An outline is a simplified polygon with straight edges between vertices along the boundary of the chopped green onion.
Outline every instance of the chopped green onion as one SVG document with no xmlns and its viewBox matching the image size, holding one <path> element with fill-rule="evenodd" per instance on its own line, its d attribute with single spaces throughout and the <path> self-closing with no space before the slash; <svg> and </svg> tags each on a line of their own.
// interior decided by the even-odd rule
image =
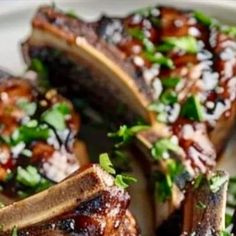
<svg viewBox="0 0 236 236">
<path fill-rule="evenodd" d="M 44 112 L 41 117 L 41 120 L 44 121 L 49 124 L 53 126 L 55 129 L 59 130 L 63 130 L 67 127 L 66 126 L 65 116 L 69 114 L 69 110 L 68 106 L 64 103 L 60 103 L 62 104 L 56 104 L 51 108 Z"/>
<path fill-rule="evenodd" d="M 153 54 L 148 52 L 145 52 L 144 55 L 146 58 L 148 60 L 153 63 L 156 63 L 162 65 L 160 66 L 164 66 L 168 68 L 174 68 L 174 66 L 173 61 L 169 58 L 168 58 L 160 53 Z"/>
<path fill-rule="evenodd" d="M 17 106 L 24 111 L 27 115 L 31 116 L 35 114 L 37 108 L 37 104 L 34 102 L 30 102 L 25 99 L 22 99 L 17 102 Z"/>
<path fill-rule="evenodd" d="M 137 179 L 131 176 L 126 175 L 122 175 L 120 174 L 115 177 L 115 182 L 114 180 L 115 185 L 121 188 L 127 188 L 130 184 L 138 182 L 137 181 Z"/>
<path fill-rule="evenodd" d="M 212 176 L 209 180 L 209 182 L 210 190 L 214 193 L 218 192 L 223 184 L 228 181 L 228 176 L 225 176 L 216 175 Z"/>
<path fill-rule="evenodd" d="M 197 20 L 199 22 L 205 25 L 205 26 L 209 26 L 208 27 L 212 25 L 213 20 L 212 18 L 208 16 L 204 13 L 200 11 L 195 11 L 193 14 L 193 15 Z"/>
<path fill-rule="evenodd" d="M 182 116 L 187 118 L 191 120 L 198 121 L 202 121 L 203 119 L 203 110 L 202 105 L 201 105 L 199 100 L 196 96 L 192 95 L 193 96 L 188 97 L 186 101 L 185 102 L 182 107 L 181 114 Z"/>
<path fill-rule="evenodd" d="M 166 138 L 161 138 L 163 139 L 158 140 L 153 146 L 151 150 L 152 155 L 155 160 L 160 160 L 164 158 L 164 154 L 170 152 L 168 151 L 174 152 L 178 152 L 180 151 L 180 147 L 172 142 L 171 140 Z"/>
<path fill-rule="evenodd" d="M 194 185 L 193 185 L 195 189 L 199 188 L 202 183 L 204 179 L 204 175 L 203 174 L 199 174 L 195 179 L 194 181 Z"/>
<path fill-rule="evenodd" d="M 161 82 L 164 88 L 176 88 L 177 84 L 180 82 L 181 78 L 177 76 L 169 76 L 171 77 L 163 78 L 162 77 Z"/>
<path fill-rule="evenodd" d="M 184 36 L 182 37 L 168 37 L 163 40 L 165 44 L 173 46 L 173 47 L 184 51 L 188 53 L 192 53 L 194 54 L 198 52 L 198 46 L 196 38 L 195 38 L 192 36 Z"/>
<path fill-rule="evenodd" d="M 114 168 L 113 169 L 113 164 L 111 162 L 107 153 L 102 153 L 104 154 L 100 154 L 99 159 L 99 163 L 102 168 L 103 169 L 110 174 L 116 174 L 116 172 Z"/>
</svg>

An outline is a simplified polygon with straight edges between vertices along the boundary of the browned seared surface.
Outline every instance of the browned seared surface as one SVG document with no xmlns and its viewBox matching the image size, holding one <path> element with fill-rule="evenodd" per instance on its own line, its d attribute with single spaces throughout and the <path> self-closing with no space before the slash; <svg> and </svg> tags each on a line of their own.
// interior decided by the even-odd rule
<svg viewBox="0 0 236 236">
<path fill-rule="evenodd" d="M 64 181 L 40 193 L 26 199 L 13 204 L 0 210 L 0 222 L 4 227 L 4 231 L 8 230 L 15 224 L 18 229 L 18 235 L 30 235 L 34 236 L 47 235 L 92 235 L 96 236 L 109 235 L 121 235 L 132 236 L 139 235 L 137 225 L 131 213 L 127 210 L 130 197 L 124 190 L 114 186 L 113 178 L 106 173 L 96 165 L 92 165 L 82 169 Z"/>
</svg>

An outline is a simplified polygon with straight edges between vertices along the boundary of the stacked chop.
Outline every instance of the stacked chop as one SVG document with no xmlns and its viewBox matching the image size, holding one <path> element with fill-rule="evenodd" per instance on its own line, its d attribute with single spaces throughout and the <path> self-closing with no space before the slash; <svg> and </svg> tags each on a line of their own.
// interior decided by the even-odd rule
<svg viewBox="0 0 236 236">
<path fill-rule="evenodd" d="M 147 174 L 152 173 L 156 193 L 161 197 L 161 202 L 157 200 L 156 221 L 158 226 L 180 205 L 184 194 L 180 191 L 185 185 L 186 180 L 190 180 L 200 173 L 206 173 L 215 166 L 216 158 L 221 153 L 234 125 L 235 109 L 236 42 L 227 27 L 199 12 L 191 12 L 165 7 L 151 7 L 136 12 L 123 18 L 103 17 L 99 20 L 91 23 L 85 22 L 73 15 L 64 13 L 52 7 L 43 7 L 38 10 L 32 22 L 32 33 L 28 40 L 23 44 L 23 52 L 26 62 L 30 64 L 32 59 L 37 58 L 41 60 L 48 69 L 50 82 L 58 88 L 73 94 L 80 93 L 106 113 L 115 113 L 118 104 L 124 108 L 114 116 L 130 122 L 136 117 L 140 117 L 150 125 L 150 129 L 139 133 L 136 136 L 139 146 L 148 154 L 145 162 L 149 166 Z M 163 189 L 170 192 L 163 197 Z M 150 148 L 153 154 L 150 156 Z"/>
</svg>

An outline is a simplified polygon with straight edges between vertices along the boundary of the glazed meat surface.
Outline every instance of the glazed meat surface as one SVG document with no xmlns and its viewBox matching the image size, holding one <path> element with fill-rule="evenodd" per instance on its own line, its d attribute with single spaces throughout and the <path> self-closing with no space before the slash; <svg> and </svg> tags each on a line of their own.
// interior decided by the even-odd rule
<svg viewBox="0 0 236 236">
<path fill-rule="evenodd" d="M 42 190 L 62 180 L 76 170 L 81 164 L 74 151 L 76 144 L 76 138 L 79 128 L 79 118 L 70 102 L 57 93 L 56 90 L 50 90 L 44 93 L 39 92 L 32 83 L 26 80 L 10 76 L 6 76 L 0 79 L 0 120 L 1 128 L 0 133 L 1 137 L 0 150 L 0 183 L 3 195 L 13 198 L 25 197 L 34 193 Z"/>
<path fill-rule="evenodd" d="M 130 198 L 128 194 L 125 190 L 114 185 L 114 179 L 105 172 L 97 165 L 91 165 L 81 169 L 65 180 L 49 189 L 1 209 L 0 212 L 1 217 L 0 221 L 6 232 L 14 223 L 18 229 L 18 235 L 24 236 L 29 235 L 35 236 L 48 235 L 89 235 L 100 236 L 117 235 L 132 236 L 139 235 L 138 227 L 135 220 L 131 214 L 127 209 L 129 205 Z M 31 206 L 36 204 L 37 213 L 31 209 Z M 62 193 L 55 202 L 54 196 Z M 4 233 L 1 235 L 9 235 Z"/>
<path fill-rule="evenodd" d="M 118 120 L 125 120 L 132 123 L 137 117 L 141 117 L 151 128 L 143 132 L 139 132 L 136 136 L 142 149 L 148 147 L 149 159 L 143 163 L 150 163 L 147 173 L 154 181 L 153 189 L 159 199 L 156 207 L 157 217 L 157 226 L 164 221 L 180 204 L 184 197 L 180 190 L 184 189 L 185 183 L 200 173 L 206 173 L 215 166 L 216 162 L 224 147 L 234 125 L 236 105 L 235 101 L 236 49 L 236 42 L 233 36 L 227 31 L 228 27 L 206 16 L 200 12 L 185 11 L 167 7 L 152 7 L 135 12 L 122 18 L 104 16 L 95 22 L 87 22 L 51 7 L 41 7 L 36 14 L 32 22 L 32 34 L 23 45 L 23 52 L 26 62 L 30 65 L 35 58 L 41 60 L 49 72 L 49 79 L 52 84 L 71 96 L 79 93 L 99 107 L 101 111 L 111 114 Z"/>
</svg>

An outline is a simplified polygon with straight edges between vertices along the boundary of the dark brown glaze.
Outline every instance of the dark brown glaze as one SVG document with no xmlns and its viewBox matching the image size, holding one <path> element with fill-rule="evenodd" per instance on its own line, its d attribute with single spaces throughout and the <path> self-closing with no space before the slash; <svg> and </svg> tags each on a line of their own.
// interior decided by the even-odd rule
<svg viewBox="0 0 236 236">
<path fill-rule="evenodd" d="M 123 191 L 113 189 L 115 191 L 101 193 L 98 197 L 83 203 L 74 211 L 66 213 L 40 226 L 35 226 L 28 230 L 27 229 L 20 233 L 20 235 L 40 235 L 40 231 L 52 230 L 59 231 L 63 232 L 63 235 L 93 235 L 97 236 L 102 235 L 119 235 L 116 233 L 124 216 L 129 201 L 127 200 L 129 199 L 128 195 L 124 195 Z"/>
<path fill-rule="evenodd" d="M 26 191 L 26 195 L 34 193 L 20 182 L 16 181 L 18 168 L 26 168 L 30 166 L 36 167 L 42 178 L 46 179 L 49 185 L 60 181 L 77 169 L 80 165 L 73 150 L 76 136 L 79 129 L 79 117 L 75 112 L 70 102 L 65 99 L 54 90 L 47 91 L 45 94 L 40 93 L 29 81 L 19 78 L 8 76 L 0 79 L 0 121 L 1 127 L 0 134 L 2 138 L 0 145 L 1 154 L 0 157 L 0 183 L 3 189 L 3 194 L 17 199 L 19 191 Z M 28 136 L 28 132 L 34 133 L 28 138 L 20 137 L 20 140 L 14 139 L 14 135 L 19 137 L 19 133 L 22 128 L 33 122 L 38 122 L 32 127 L 41 127 L 42 123 L 41 117 L 43 113 L 51 109 L 57 104 L 67 104 L 69 113 L 65 121 L 66 125 L 65 130 L 56 130 L 54 127 L 44 124 L 48 132 L 46 136 L 37 136 L 34 129 L 26 131 L 20 135 Z M 34 111 L 30 115 L 20 104 L 22 101 L 35 107 Z M 27 154 L 23 151 L 27 149 Z"/>
<path fill-rule="evenodd" d="M 116 187 L 114 184 L 113 178 L 96 165 L 91 165 L 82 168 L 64 181 L 51 188 L 15 204 L 15 206 L 9 206 L 2 210 L 1 214 L 7 214 L 9 218 L 11 213 L 19 214 L 20 207 L 24 207 L 24 216 L 26 220 L 20 219 L 18 231 L 18 235 L 24 236 L 29 235 L 33 236 L 48 235 L 85 235 L 106 236 L 111 235 L 118 236 L 122 235 L 127 236 L 135 236 L 139 235 L 139 232 L 137 224 L 131 213 L 127 210 L 130 200 L 129 194 L 123 189 Z M 37 201 L 37 208 L 40 209 L 38 214 L 41 216 L 41 219 L 33 213 L 30 220 L 36 217 L 36 224 L 30 225 L 26 223 L 29 218 L 29 215 L 32 214 L 32 209 L 25 209 Z M 50 204 L 58 190 L 63 194 L 67 192 L 74 193 L 70 196 L 66 196 L 66 204 L 63 203 L 63 197 L 56 203 Z M 43 208 L 47 211 L 54 211 L 49 213 L 54 216 L 50 218 L 45 214 L 44 209 L 42 213 L 39 205 L 44 204 Z M 51 209 L 47 209 L 46 203 L 51 206 Z M 64 204 L 64 208 L 60 209 L 60 204 Z M 22 223 L 28 226 L 22 227 Z M 71 204 L 76 207 L 71 208 Z M 62 213 L 58 214 L 58 209 Z M 4 220 L 7 220 L 6 215 Z M 75 197 L 77 200 L 73 201 Z M 1 235 L 8 235 L 6 234 L 0 234 Z"/>
</svg>

